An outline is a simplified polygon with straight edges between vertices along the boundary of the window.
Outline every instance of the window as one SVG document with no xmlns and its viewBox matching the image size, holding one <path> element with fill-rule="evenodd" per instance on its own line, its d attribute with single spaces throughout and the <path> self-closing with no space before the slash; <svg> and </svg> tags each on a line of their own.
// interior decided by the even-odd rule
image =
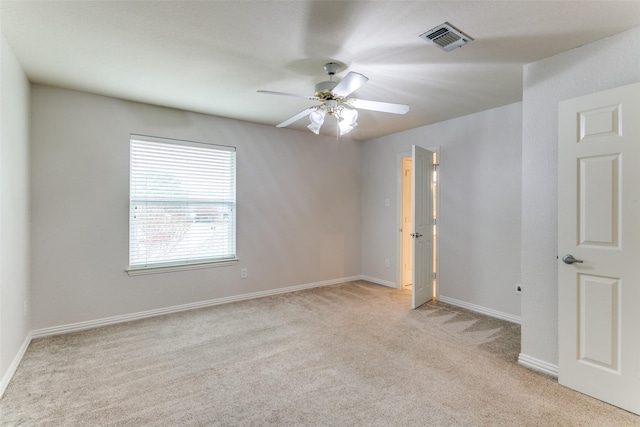
<svg viewBox="0 0 640 427">
<path fill-rule="evenodd" d="M 142 270 L 173 267 L 177 269 L 227 261 L 235 261 L 235 201 L 236 154 L 235 148 L 208 144 L 135 135 L 130 136 L 130 218 L 129 273 Z"/>
</svg>

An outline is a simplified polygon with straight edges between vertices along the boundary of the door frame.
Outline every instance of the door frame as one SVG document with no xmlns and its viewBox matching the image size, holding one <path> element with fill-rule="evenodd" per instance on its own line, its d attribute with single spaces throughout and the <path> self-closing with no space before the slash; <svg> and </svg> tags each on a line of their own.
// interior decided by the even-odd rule
<svg viewBox="0 0 640 427">
<path fill-rule="evenodd" d="M 407 280 L 411 282 L 413 278 L 408 278 L 405 268 L 407 249 L 407 244 L 411 248 L 412 244 L 411 231 L 412 220 L 407 224 L 405 220 L 408 212 L 409 216 L 413 215 L 412 197 L 412 190 L 407 194 L 407 188 L 404 188 L 408 181 L 408 187 L 411 187 L 412 183 L 413 160 L 411 156 L 401 157 L 401 172 L 400 181 L 401 181 L 399 198 L 400 206 L 399 221 L 400 243 L 401 247 L 399 257 L 400 279 L 399 288 L 404 289 Z M 409 165 L 409 176 L 406 175 L 406 166 Z M 409 258 L 411 258 L 410 253 Z"/>
<path fill-rule="evenodd" d="M 402 227 L 402 190 L 403 158 L 412 157 L 412 152 L 410 150 L 396 154 L 396 229 L 396 254 L 398 262 L 396 264 L 396 288 L 402 289 L 402 234 L 400 231 Z M 440 231 L 440 221 L 436 221 L 436 241 L 433 247 L 436 254 L 435 267 L 435 271 L 439 272 L 439 263 Z M 440 188 L 441 176 L 438 172 L 435 197 L 436 199 L 436 219 L 440 218 Z M 424 147 L 419 144 L 414 144 L 436 153 L 437 163 L 441 164 L 440 146 L 432 147 Z M 436 275 L 434 299 L 438 299 L 440 294 L 439 277 Z"/>
</svg>

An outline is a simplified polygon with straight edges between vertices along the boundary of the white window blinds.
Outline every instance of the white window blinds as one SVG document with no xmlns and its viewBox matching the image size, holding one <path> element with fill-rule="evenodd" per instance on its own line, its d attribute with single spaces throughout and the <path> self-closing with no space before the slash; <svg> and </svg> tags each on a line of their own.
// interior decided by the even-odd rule
<svg viewBox="0 0 640 427">
<path fill-rule="evenodd" d="M 130 268 L 157 267 L 221 261 L 235 258 L 236 151 L 234 147 L 230 147 L 136 135 L 131 135 L 130 146 Z"/>
</svg>

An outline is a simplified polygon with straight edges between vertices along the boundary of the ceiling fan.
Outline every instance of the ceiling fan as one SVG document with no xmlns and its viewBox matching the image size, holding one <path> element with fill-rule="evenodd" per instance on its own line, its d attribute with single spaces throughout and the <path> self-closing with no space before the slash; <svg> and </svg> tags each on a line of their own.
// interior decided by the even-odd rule
<svg viewBox="0 0 640 427">
<path fill-rule="evenodd" d="M 368 81 L 367 76 L 354 72 L 350 72 L 339 82 L 333 80 L 334 75 L 340 68 L 339 64 L 331 62 L 324 65 L 324 69 L 331 80 L 318 83 L 315 87 L 315 92 L 313 96 L 263 90 L 257 92 L 270 94 L 305 98 L 310 100 L 321 101 L 321 104 L 308 108 L 279 124 L 275 127 L 285 127 L 309 115 L 311 123 L 307 127 L 317 135 L 325 119 L 326 115 L 333 116 L 337 119 L 338 130 L 340 135 L 344 135 L 357 126 L 358 109 L 362 109 L 397 114 L 405 114 L 410 110 L 408 105 L 390 103 L 358 99 L 347 97 L 354 91 Z"/>
</svg>

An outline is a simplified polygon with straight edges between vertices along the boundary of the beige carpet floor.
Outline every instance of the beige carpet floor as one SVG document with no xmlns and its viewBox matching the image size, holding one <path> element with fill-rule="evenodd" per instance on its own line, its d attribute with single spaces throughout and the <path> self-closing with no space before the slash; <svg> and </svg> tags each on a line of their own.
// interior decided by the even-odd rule
<svg viewBox="0 0 640 427">
<path fill-rule="evenodd" d="M 519 366 L 516 362 L 519 350 L 520 326 L 439 303 L 430 303 L 416 310 L 410 310 L 410 293 L 361 282 L 353 282 L 147 319 L 133 322 L 34 340 L 0 403 L 1 425 L 94 426 L 175 426 L 186 425 L 211 426 L 620 426 L 640 425 L 639 417 L 560 386 L 554 379 Z"/>
</svg>

